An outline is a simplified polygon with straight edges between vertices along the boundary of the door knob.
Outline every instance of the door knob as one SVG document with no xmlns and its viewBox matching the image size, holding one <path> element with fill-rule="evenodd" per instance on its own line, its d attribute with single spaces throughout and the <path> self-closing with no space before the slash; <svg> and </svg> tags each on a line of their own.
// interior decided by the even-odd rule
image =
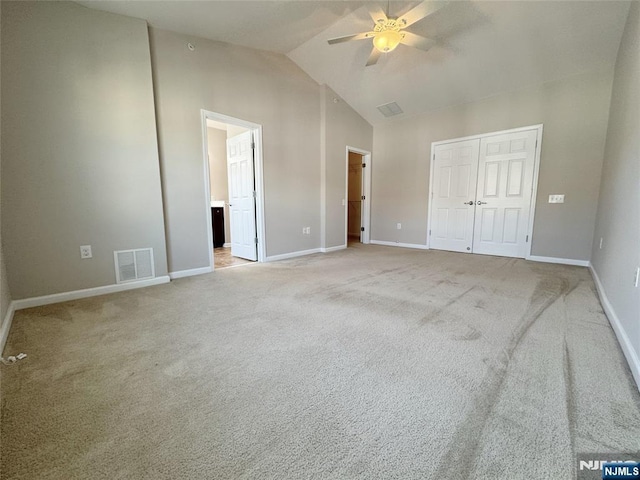
<svg viewBox="0 0 640 480">
<path fill-rule="evenodd" d="M 477 200 L 476 205 L 483 205 L 488 203 L 486 202 L 478 201 Z"/>
<path fill-rule="evenodd" d="M 470 202 L 464 202 L 465 205 L 472 205 L 475 203 L 472 201 L 468 201 Z"/>
</svg>

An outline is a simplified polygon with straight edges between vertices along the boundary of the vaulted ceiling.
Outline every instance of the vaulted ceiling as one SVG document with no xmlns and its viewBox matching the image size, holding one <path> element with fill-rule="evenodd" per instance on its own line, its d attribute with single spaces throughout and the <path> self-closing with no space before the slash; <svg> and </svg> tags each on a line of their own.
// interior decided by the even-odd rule
<svg viewBox="0 0 640 480">
<path fill-rule="evenodd" d="M 412 115 L 531 86 L 586 72 L 613 68 L 629 5 L 627 1 L 451 1 L 433 14 L 410 26 L 409 31 L 437 40 L 436 46 L 425 52 L 403 45 L 383 56 L 376 65 L 364 67 L 372 47 L 370 39 L 332 45 L 326 43 L 329 38 L 372 30 L 373 24 L 369 11 L 383 8 L 393 18 L 401 15 L 421 2 L 417 1 L 337 1 L 289 0 L 247 1 L 80 1 L 78 2 L 88 7 L 144 19 L 152 26 L 209 39 L 285 54 L 319 83 L 328 85 L 373 125 L 389 121 L 376 109 L 378 105 L 396 101 L 404 112 L 400 116 Z"/>
</svg>

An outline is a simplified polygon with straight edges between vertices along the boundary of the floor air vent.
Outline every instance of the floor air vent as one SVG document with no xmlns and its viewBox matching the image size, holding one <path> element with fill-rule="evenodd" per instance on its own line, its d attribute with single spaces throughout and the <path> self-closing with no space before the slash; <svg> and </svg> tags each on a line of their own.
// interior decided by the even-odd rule
<svg viewBox="0 0 640 480">
<path fill-rule="evenodd" d="M 153 255 L 153 248 L 147 248 L 143 249 L 114 251 L 116 278 L 118 284 L 151 278 L 155 277 Z"/>
</svg>

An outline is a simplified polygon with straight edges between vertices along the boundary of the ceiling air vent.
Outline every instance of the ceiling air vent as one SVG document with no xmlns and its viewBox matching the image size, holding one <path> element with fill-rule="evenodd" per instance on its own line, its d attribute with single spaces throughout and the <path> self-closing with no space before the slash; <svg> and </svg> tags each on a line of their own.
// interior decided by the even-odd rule
<svg viewBox="0 0 640 480">
<path fill-rule="evenodd" d="M 146 279 L 155 277 L 153 254 L 153 248 L 117 251 L 114 252 L 116 279 L 117 283 L 123 283 Z"/>
<path fill-rule="evenodd" d="M 403 113 L 403 111 L 400 107 L 396 102 L 391 102 L 377 107 L 380 112 L 386 117 L 397 115 L 401 113 Z"/>
</svg>

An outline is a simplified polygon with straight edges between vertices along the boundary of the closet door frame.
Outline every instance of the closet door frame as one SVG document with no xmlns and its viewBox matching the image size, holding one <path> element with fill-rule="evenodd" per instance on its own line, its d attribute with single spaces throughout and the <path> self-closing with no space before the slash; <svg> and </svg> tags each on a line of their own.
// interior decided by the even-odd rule
<svg viewBox="0 0 640 480">
<path fill-rule="evenodd" d="M 484 138 L 497 135 L 513 133 L 531 130 L 537 130 L 537 141 L 535 150 L 532 192 L 527 231 L 528 240 L 526 246 L 525 259 L 530 259 L 534 225 L 539 173 L 539 167 L 541 154 L 543 130 L 543 124 L 538 124 L 529 126 L 521 127 L 499 131 L 485 133 L 469 136 L 444 140 L 431 143 L 428 203 L 427 234 L 426 244 L 427 248 L 431 248 L 432 207 L 434 169 L 435 147 L 444 144 Z"/>
</svg>

